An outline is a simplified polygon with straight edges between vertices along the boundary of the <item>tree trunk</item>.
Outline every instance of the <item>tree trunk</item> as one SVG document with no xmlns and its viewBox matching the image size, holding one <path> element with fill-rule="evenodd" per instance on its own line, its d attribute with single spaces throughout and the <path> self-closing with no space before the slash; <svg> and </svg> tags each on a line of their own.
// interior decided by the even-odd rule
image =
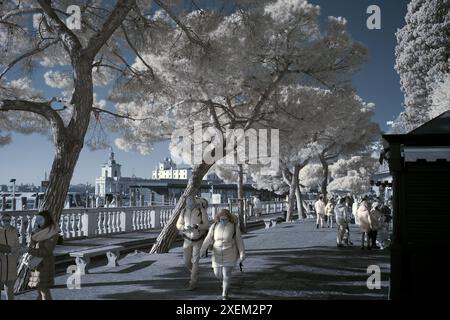
<svg viewBox="0 0 450 320">
<path fill-rule="evenodd" d="M 300 188 L 300 186 L 298 183 L 296 190 L 296 197 L 297 201 L 298 215 L 299 213 L 298 219 L 304 219 L 307 217 L 303 206 L 302 195 Z"/>
<path fill-rule="evenodd" d="M 324 155 L 320 155 L 319 158 L 322 165 L 323 171 L 323 175 L 321 185 L 321 192 L 323 196 L 323 200 L 326 205 L 327 202 L 327 191 L 328 181 L 329 169 L 329 165 L 327 161 L 326 160 Z"/>
<path fill-rule="evenodd" d="M 49 183 L 41 208 L 50 212 L 55 222 L 58 223 L 62 212 L 69 187 L 79 156 L 84 144 L 84 140 L 89 124 L 93 101 L 92 61 L 83 57 L 79 57 L 73 64 L 74 68 L 74 91 L 71 102 L 74 106 L 73 115 L 71 120 L 67 127 L 63 128 L 54 135 L 54 143 L 56 151 L 49 178 Z"/>
<path fill-rule="evenodd" d="M 299 185 L 299 177 L 298 179 L 300 169 L 300 165 L 294 165 L 294 169 L 289 187 L 288 210 L 286 217 L 286 222 L 289 222 L 293 220 L 293 216 L 295 203 L 296 195 L 296 191 Z M 298 210 L 300 210 L 299 207 Z"/>
<path fill-rule="evenodd" d="M 183 207 L 187 196 L 196 194 L 200 188 L 202 181 L 203 177 L 207 174 L 208 170 L 212 167 L 212 164 L 201 163 L 203 164 L 194 166 L 193 170 L 192 175 L 189 180 L 187 186 L 185 190 L 178 201 L 172 214 L 168 222 L 160 233 L 157 239 L 150 252 L 151 253 L 167 253 L 170 249 L 173 242 L 175 241 L 178 231 L 176 227 L 176 223 Z"/>
<path fill-rule="evenodd" d="M 244 190 L 243 186 L 244 182 L 243 175 L 244 175 L 243 170 L 243 166 L 242 164 L 238 164 L 238 181 L 237 188 L 238 186 L 239 210 L 239 221 L 241 233 L 246 233 L 245 219 L 244 217 L 245 213 L 244 208 Z"/>
<path fill-rule="evenodd" d="M 48 210 L 52 215 L 54 221 L 58 223 L 63 210 L 67 194 L 77 161 L 83 146 L 75 143 L 73 144 L 67 141 L 62 146 L 58 146 L 56 152 L 53 162 L 49 178 L 49 184 L 42 203 L 40 207 L 41 210 Z"/>
</svg>

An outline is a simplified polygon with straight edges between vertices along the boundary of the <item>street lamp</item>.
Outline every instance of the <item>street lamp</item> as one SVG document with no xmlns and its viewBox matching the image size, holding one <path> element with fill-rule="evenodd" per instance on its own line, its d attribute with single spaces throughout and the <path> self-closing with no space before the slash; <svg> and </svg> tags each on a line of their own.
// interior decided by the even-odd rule
<svg viewBox="0 0 450 320">
<path fill-rule="evenodd" d="M 12 210 L 14 211 L 16 210 L 16 206 L 15 191 L 15 187 L 16 179 L 12 179 L 11 178 L 10 183 L 13 183 L 12 194 Z"/>
</svg>

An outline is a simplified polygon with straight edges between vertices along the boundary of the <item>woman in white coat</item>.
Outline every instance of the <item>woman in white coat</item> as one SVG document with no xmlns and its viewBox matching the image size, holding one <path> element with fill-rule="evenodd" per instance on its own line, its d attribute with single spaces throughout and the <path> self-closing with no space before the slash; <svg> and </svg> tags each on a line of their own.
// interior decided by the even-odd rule
<svg viewBox="0 0 450 320">
<path fill-rule="evenodd" d="M 212 247 L 212 265 L 216 278 L 222 280 L 222 299 L 227 299 L 228 297 L 232 271 L 238 261 L 243 262 L 245 258 L 245 249 L 241 233 L 235 217 L 227 209 L 223 209 L 215 216 L 215 222 L 210 228 L 201 248 L 201 257 L 205 257 L 209 247 Z"/>
<path fill-rule="evenodd" d="M 357 216 L 359 220 L 359 226 L 362 233 L 361 240 L 361 249 L 365 248 L 364 244 L 366 236 L 367 236 L 367 249 L 370 250 L 371 248 L 372 240 L 371 225 L 370 208 L 366 197 L 365 197 L 358 208 L 357 215 Z"/>
<path fill-rule="evenodd" d="M 17 277 L 17 267 L 19 252 L 19 240 L 16 228 L 11 225 L 11 215 L 3 213 L 0 217 L 0 300 L 1 298 L 1 292 L 4 286 L 5 287 L 6 295 L 8 300 L 14 300 L 14 284 Z"/>
</svg>

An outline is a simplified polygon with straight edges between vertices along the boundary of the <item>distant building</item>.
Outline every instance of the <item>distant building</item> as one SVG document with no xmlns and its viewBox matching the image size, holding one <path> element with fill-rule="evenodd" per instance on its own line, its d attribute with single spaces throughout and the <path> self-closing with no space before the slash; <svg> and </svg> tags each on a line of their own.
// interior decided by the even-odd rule
<svg viewBox="0 0 450 320">
<path fill-rule="evenodd" d="M 98 197 L 105 197 L 109 195 L 121 195 L 125 198 L 129 198 L 131 194 L 134 190 L 136 197 L 138 203 L 143 195 L 144 197 L 144 202 L 147 204 L 163 202 L 164 200 L 160 195 L 146 188 L 141 187 L 149 184 L 153 181 L 149 179 L 137 178 L 136 176 L 128 177 L 122 177 L 121 170 L 122 165 L 116 162 L 114 151 L 110 147 L 110 154 L 108 162 L 103 165 L 101 171 L 101 177 L 96 178 L 95 187 L 95 195 Z"/>
<path fill-rule="evenodd" d="M 6 185 L 0 185 L 0 192 L 8 192 L 8 186 Z"/>
<path fill-rule="evenodd" d="M 152 179 L 139 178 L 133 175 L 132 177 L 123 177 L 121 174 L 121 165 L 116 162 L 113 151 L 111 148 L 108 162 L 103 165 L 101 171 L 101 176 L 96 178 L 95 189 L 95 195 L 98 197 L 103 197 L 119 195 L 126 199 L 125 203 L 130 201 L 131 193 L 135 194 L 138 204 L 142 196 L 144 197 L 144 205 L 170 203 L 174 203 L 183 193 L 192 174 L 192 168 L 177 168 L 176 164 L 169 158 L 164 159 L 155 169 L 152 173 Z M 226 202 L 231 198 L 237 198 L 237 189 L 236 184 L 225 184 L 215 173 L 210 173 L 205 176 L 200 187 L 198 194 L 204 196 L 212 194 L 220 194 L 221 202 Z M 259 194 L 263 200 L 272 199 L 277 196 L 267 191 L 259 190 L 255 190 L 248 179 L 244 185 L 244 191 L 245 197 L 249 197 L 255 194 Z"/>
<path fill-rule="evenodd" d="M 152 173 L 152 179 L 156 180 L 165 179 L 172 179 L 176 180 L 181 179 L 189 179 L 192 174 L 192 168 L 182 168 L 178 169 L 175 163 L 169 158 L 165 158 L 164 161 L 159 163 L 159 164 Z"/>
</svg>

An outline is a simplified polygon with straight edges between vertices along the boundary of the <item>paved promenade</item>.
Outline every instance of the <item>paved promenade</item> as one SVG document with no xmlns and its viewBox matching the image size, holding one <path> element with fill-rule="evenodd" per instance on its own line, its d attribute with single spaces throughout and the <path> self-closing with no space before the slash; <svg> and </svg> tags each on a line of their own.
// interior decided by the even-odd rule
<svg viewBox="0 0 450 320">
<path fill-rule="evenodd" d="M 389 250 L 360 250 L 360 234 L 356 227 L 352 225 L 352 235 L 353 247 L 337 248 L 335 244 L 336 229 L 316 229 L 313 220 L 303 222 L 281 223 L 268 230 L 262 229 L 252 230 L 243 237 L 248 254 L 243 271 L 235 270 L 230 295 L 231 299 L 387 299 L 389 274 Z M 56 279 L 56 288 L 52 290 L 54 299 L 70 300 L 99 299 L 217 299 L 221 291 L 221 284 L 214 278 L 209 258 L 201 259 L 199 287 L 193 292 L 187 290 L 189 275 L 183 264 L 182 251 L 179 245 L 166 254 L 150 255 L 146 252 L 138 251 L 122 257 L 119 262 L 120 266 L 115 268 L 107 268 L 102 266 L 94 267 L 89 274 L 81 277 L 81 289 L 68 290 L 66 286 L 67 275 L 59 275 Z M 382 289 L 369 290 L 365 284 L 369 275 L 366 272 L 368 265 L 378 265 L 382 272 Z M 16 296 L 18 300 L 35 299 L 37 292 L 31 291 Z"/>
</svg>

